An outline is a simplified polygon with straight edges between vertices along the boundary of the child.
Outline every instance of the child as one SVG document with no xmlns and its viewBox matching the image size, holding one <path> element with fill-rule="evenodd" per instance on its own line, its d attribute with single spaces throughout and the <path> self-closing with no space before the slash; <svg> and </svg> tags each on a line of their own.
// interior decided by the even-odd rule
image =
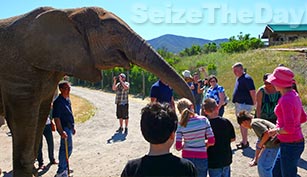
<svg viewBox="0 0 307 177">
<path fill-rule="evenodd" d="M 245 128 L 250 129 L 252 128 L 259 139 L 258 143 L 256 145 L 256 149 L 255 156 L 253 160 L 250 164 L 251 165 L 257 165 L 258 163 L 258 173 L 260 177 L 271 177 L 273 176 L 272 172 L 274 164 L 275 159 L 276 159 L 279 148 L 278 144 L 277 139 L 273 140 L 270 140 L 269 131 L 270 129 L 274 129 L 275 125 L 269 121 L 262 119 L 254 118 L 253 120 L 253 116 L 246 111 L 241 111 L 238 116 L 237 119 L 238 124 L 244 127 Z"/>
<path fill-rule="evenodd" d="M 177 124 L 178 120 L 175 111 L 171 109 L 170 105 L 166 103 L 162 104 L 157 102 L 155 102 L 148 105 L 142 109 L 141 114 L 141 130 L 145 140 L 149 142 L 150 146 L 149 153 L 141 158 L 129 161 L 125 167 L 121 175 L 123 177 L 128 177 L 136 176 L 140 177 L 147 176 L 180 176 L 195 177 L 197 173 L 193 164 L 189 161 L 175 156 L 170 153 L 170 148 L 173 144 L 175 136 L 175 132 L 177 128 Z"/>
<path fill-rule="evenodd" d="M 207 147 L 214 145 L 215 141 L 214 135 L 211 128 L 210 124 L 207 118 L 203 116 L 199 116 L 194 113 L 193 105 L 191 101 L 185 98 L 183 98 L 178 101 L 177 106 L 178 111 L 181 115 L 181 117 L 176 135 L 176 148 L 178 151 L 182 150 L 182 157 L 188 159 L 193 162 L 197 170 L 199 176 L 207 176 L 208 164 Z M 207 138 L 207 143 L 206 141 Z M 183 144 L 182 142 L 183 139 Z"/>
<path fill-rule="evenodd" d="M 216 100 L 209 98 L 204 101 L 202 109 L 205 113 L 209 119 L 215 138 L 215 145 L 208 148 L 208 161 L 209 175 L 210 177 L 221 176 L 226 177 L 230 177 L 230 165 L 232 162 L 232 155 L 231 142 L 235 141 L 235 134 L 234 127 L 228 119 L 223 118 L 219 116 L 219 110 Z"/>
</svg>

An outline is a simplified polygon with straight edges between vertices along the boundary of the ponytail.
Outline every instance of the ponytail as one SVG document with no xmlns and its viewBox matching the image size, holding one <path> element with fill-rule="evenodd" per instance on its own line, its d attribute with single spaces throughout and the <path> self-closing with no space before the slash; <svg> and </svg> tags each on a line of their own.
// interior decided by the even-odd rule
<svg viewBox="0 0 307 177">
<path fill-rule="evenodd" d="M 181 114 L 181 118 L 179 124 L 184 127 L 186 127 L 189 119 L 191 115 L 194 115 L 194 111 L 193 113 L 189 108 L 185 108 L 182 112 Z"/>
<path fill-rule="evenodd" d="M 179 123 L 181 126 L 186 127 L 189 119 L 190 117 L 195 115 L 196 114 L 192 111 L 191 110 L 191 106 L 193 105 L 191 101 L 185 98 L 183 98 L 179 100 L 177 104 L 177 108 L 179 112 L 181 115 L 181 117 Z"/>
</svg>

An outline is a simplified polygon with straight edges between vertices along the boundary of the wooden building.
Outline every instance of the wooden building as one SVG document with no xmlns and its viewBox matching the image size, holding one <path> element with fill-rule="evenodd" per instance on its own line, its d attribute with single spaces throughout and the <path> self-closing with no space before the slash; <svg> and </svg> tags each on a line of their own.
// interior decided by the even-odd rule
<svg viewBox="0 0 307 177">
<path fill-rule="evenodd" d="M 307 38 L 307 24 L 268 24 L 265 29 L 261 38 L 264 39 L 268 39 L 268 44 L 271 45 L 275 45 L 290 42 L 300 38 Z"/>
</svg>

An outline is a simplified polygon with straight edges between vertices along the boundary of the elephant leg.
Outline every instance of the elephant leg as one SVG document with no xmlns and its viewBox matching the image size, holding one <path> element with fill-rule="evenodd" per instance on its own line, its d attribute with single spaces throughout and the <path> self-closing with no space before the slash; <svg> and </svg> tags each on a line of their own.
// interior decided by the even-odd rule
<svg viewBox="0 0 307 177">
<path fill-rule="evenodd" d="M 48 116 L 50 112 L 51 103 L 52 97 L 47 101 L 43 101 L 45 102 L 41 103 L 39 111 L 39 118 L 37 122 L 37 129 L 36 140 L 35 144 L 34 151 L 38 153 L 39 145 L 41 141 L 44 128 L 45 128 L 46 121 Z"/>
<path fill-rule="evenodd" d="M 39 113 L 38 104 L 34 101 L 30 102 L 19 99 L 12 99 L 8 98 L 5 103 L 5 115 L 12 132 L 13 148 L 13 177 L 32 177 L 33 170 L 34 166 L 34 162 L 37 155 L 37 151 L 35 149 L 38 134 L 42 135 L 42 127 L 38 128 L 38 124 L 37 121 Z"/>
<path fill-rule="evenodd" d="M 0 92 L 0 127 L 5 124 L 4 113 L 3 105 L 2 102 L 3 102 L 2 98 L 1 89 Z"/>
</svg>

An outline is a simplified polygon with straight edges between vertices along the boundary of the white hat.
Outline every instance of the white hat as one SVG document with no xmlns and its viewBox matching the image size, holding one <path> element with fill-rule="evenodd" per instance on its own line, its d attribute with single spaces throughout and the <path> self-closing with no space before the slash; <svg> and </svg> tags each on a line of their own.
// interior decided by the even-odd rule
<svg viewBox="0 0 307 177">
<path fill-rule="evenodd" d="M 126 75 L 123 73 L 121 73 L 120 76 L 124 78 L 126 78 Z"/>
<path fill-rule="evenodd" d="M 184 70 L 182 73 L 183 77 L 187 78 L 191 78 L 192 77 L 190 71 L 188 70 Z"/>
</svg>

